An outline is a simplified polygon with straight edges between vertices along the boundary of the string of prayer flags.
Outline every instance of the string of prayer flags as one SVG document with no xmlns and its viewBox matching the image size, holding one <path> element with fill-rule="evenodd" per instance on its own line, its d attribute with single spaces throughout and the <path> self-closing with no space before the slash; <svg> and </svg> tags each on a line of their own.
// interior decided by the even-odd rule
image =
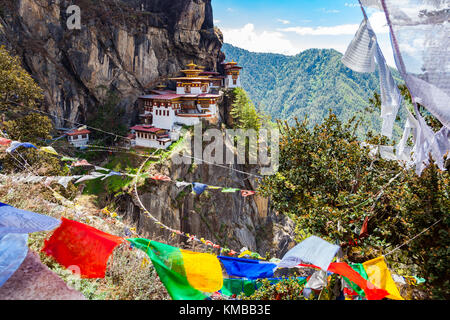
<svg viewBox="0 0 450 320">
<path fill-rule="evenodd" d="M 26 257 L 28 252 L 27 239 L 28 241 L 28 234 L 15 233 L 3 234 L 0 233 L 0 287 L 15 273 L 22 263 Z"/>
<path fill-rule="evenodd" d="M 223 256 L 218 256 L 218 257 L 224 266 L 228 275 L 232 276 L 245 278 L 250 279 L 271 278 L 274 274 L 274 270 L 277 266 L 276 264 L 254 260 L 247 259 L 235 258 Z"/>
<path fill-rule="evenodd" d="M 48 147 L 42 147 L 38 150 L 40 150 L 44 152 L 55 155 L 59 155 L 56 150 L 52 147 L 50 146 L 46 146 Z"/>
<path fill-rule="evenodd" d="M 114 249 L 119 245 L 124 242 L 123 238 L 108 234 L 82 223 L 62 218 L 61 226 L 53 233 L 49 240 L 46 240 L 43 250 L 47 255 L 56 259 L 57 262 L 67 268 L 74 266 L 78 267 L 82 278 L 104 278 L 108 260 Z"/>
<path fill-rule="evenodd" d="M 340 247 L 332 244 L 316 236 L 311 236 L 297 245 L 286 253 L 278 265 L 278 268 L 291 268 L 301 263 L 310 263 L 319 267 L 326 272 L 330 264 L 337 253 L 340 249 Z"/>
<path fill-rule="evenodd" d="M 12 140 L 6 138 L 0 137 L 0 145 L 3 146 L 9 146 L 12 142 Z"/>
<path fill-rule="evenodd" d="M 20 147 L 28 148 L 32 148 L 37 149 L 37 147 L 30 143 L 22 143 L 17 141 L 13 141 L 10 146 L 10 147 L 6 149 L 7 154 L 8 153 L 12 153 L 13 152 Z"/>
<path fill-rule="evenodd" d="M 43 231 L 50 231 L 59 226 L 60 220 L 44 215 L 29 211 L 18 209 L 0 202 L 0 236 L 8 233 L 25 234 Z"/>
<path fill-rule="evenodd" d="M 207 298 L 206 293 L 212 293 L 220 290 L 223 286 L 223 278 L 222 271 L 218 258 L 210 254 L 191 252 L 153 241 L 145 239 L 127 239 L 135 247 L 142 250 L 148 254 L 162 282 L 173 300 L 203 300 Z"/>
<path fill-rule="evenodd" d="M 222 193 L 234 193 L 236 192 L 241 190 L 237 188 L 223 188 L 222 191 Z"/>
<path fill-rule="evenodd" d="M 251 196 L 256 194 L 256 192 L 247 190 L 241 190 L 241 194 L 244 198 L 245 197 Z"/>
<path fill-rule="evenodd" d="M 206 184 L 198 183 L 194 182 L 193 185 L 193 190 L 197 195 L 201 195 L 207 188 L 208 186 Z"/>
<path fill-rule="evenodd" d="M 266 259 L 262 257 L 257 253 L 252 252 L 248 250 L 247 251 L 245 247 L 244 249 L 240 255 L 239 254 L 238 258 L 248 257 L 247 256 L 251 258 L 256 259 L 264 260 Z"/>
<path fill-rule="evenodd" d="M 217 190 L 222 189 L 222 187 L 212 186 L 208 186 L 208 189 Z"/>
<path fill-rule="evenodd" d="M 368 276 L 370 282 L 379 288 L 384 289 L 390 294 L 386 298 L 397 300 L 405 300 L 401 296 L 399 291 L 396 285 L 386 264 L 384 257 L 380 257 L 363 263 L 364 268 Z"/>
</svg>

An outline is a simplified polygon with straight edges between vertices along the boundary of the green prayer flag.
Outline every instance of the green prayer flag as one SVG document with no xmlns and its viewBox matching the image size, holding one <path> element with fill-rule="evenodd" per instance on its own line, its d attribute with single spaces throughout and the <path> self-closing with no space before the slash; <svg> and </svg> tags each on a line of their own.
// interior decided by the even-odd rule
<svg viewBox="0 0 450 320">
<path fill-rule="evenodd" d="M 234 188 L 223 188 L 222 191 L 224 193 L 233 193 L 237 191 L 240 191 L 240 189 Z"/>
<path fill-rule="evenodd" d="M 369 278 L 363 264 L 349 264 L 351 268 L 360 274 L 364 279 L 368 280 Z M 364 290 L 362 289 L 357 285 L 353 282 L 348 279 L 349 278 L 343 277 L 346 282 L 357 294 L 361 296 L 365 296 Z"/>
<path fill-rule="evenodd" d="M 219 290 L 223 285 L 223 278 L 219 260 L 214 256 L 209 254 L 192 252 L 177 248 L 168 245 L 145 239 L 126 239 L 130 242 L 137 248 L 148 254 L 159 276 L 161 281 L 165 286 L 169 294 L 173 300 L 204 300 L 208 297 L 205 292 L 214 292 Z"/>
</svg>

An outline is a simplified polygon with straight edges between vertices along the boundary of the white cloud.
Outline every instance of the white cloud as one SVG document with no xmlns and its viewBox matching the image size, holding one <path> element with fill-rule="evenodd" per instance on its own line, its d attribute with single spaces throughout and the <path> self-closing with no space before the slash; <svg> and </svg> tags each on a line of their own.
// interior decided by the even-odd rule
<svg viewBox="0 0 450 320">
<path fill-rule="evenodd" d="M 221 22 L 221 20 L 215 19 L 214 22 L 214 24 L 217 24 Z"/>
<path fill-rule="evenodd" d="M 224 41 L 238 47 L 255 52 L 264 52 L 279 53 L 289 55 L 294 55 L 300 52 L 289 39 L 287 39 L 283 33 L 274 31 L 265 31 L 259 32 L 255 30 L 255 25 L 249 23 L 238 29 L 223 29 Z"/>
<path fill-rule="evenodd" d="M 360 6 L 359 3 L 347 3 L 346 1 L 345 6 L 348 7 L 359 7 Z"/>
<path fill-rule="evenodd" d="M 222 29 L 225 42 L 244 49 L 255 52 L 261 52 L 278 53 L 288 55 L 295 55 L 307 49 L 313 48 L 334 49 L 344 54 L 351 40 L 359 27 L 359 24 L 350 24 L 327 27 L 322 26 L 312 27 L 295 27 L 283 28 L 275 30 L 257 30 L 253 24 L 249 23 L 241 28 L 226 29 Z M 372 26 L 377 35 L 379 42 L 381 48 L 389 65 L 393 66 L 395 65 L 391 48 L 386 20 L 383 12 L 375 12 L 369 18 Z"/>
<path fill-rule="evenodd" d="M 346 24 L 342 25 L 327 27 L 320 26 L 316 27 L 293 27 L 278 29 L 278 31 L 283 32 L 293 32 L 297 34 L 302 36 L 309 35 L 316 35 L 314 36 L 323 35 L 351 35 L 355 34 L 358 28 L 358 24 Z"/>
<path fill-rule="evenodd" d="M 291 23 L 289 20 L 279 19 L 276 20 L 281 23 L 286 25 Z"/>
<path fill-rule="evenodd" d="M 327 35 L 354 35 L 359 28 L 359 24 L 343 24 L 341 25 L 330 26 L 304 27 L 298 27 L 280 28 L 276 31 L 285 32 L 293 32 L 301 36 L 310 35 L 320 36 Z M 386 20 L 384 12 L 374 12 L 369 18 L 370 23 L 376 34 L 388 33 L 389 31 Z"/>
</svg>

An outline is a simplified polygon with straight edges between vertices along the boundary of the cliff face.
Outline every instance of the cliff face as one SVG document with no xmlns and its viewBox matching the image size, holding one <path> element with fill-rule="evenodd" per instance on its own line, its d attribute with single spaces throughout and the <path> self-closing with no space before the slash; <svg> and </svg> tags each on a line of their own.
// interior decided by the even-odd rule
<svg viewBox="0 0 450 320">
<path fill-rule="evenodd" d="M 44 90 L 46 109 L 55 116 L 56 125 L 70 127 L 72 123 L 64 123 L 63 118 L 84 123 L 89 118 L 95 116 L 96 108 L 109 90 L 115 91 L 121 99 L 121 105 L 126 111 L 124 121 L 131 122 L 134 118 L 136 99 L 148 87 L 155 86 L 166 78 L 177 76 L 179 71 L 192 61 L 217 72 L 225 56 L 221 53 L 222 37 L 219 31 L 214 29 L 211 0 L 0 0 L 0 42 L 21 57 L 24 65 Z M 147 209 L 162 222 L 173 228 L 199 236 L 235 250 L 245 247 L 263 254 L 267 252 L 279 257 L 292 246 L 292 228 L 289 221 L 268 209 L 268 201 L 258 197 L 243 198 L 239 193 L 230 194 L 212 190 L 198 197 L 180 190 L 170 183 L 156 183 L 148 179 L 146 185 L 140 189 L 140 196 Z M 223 168 L 204 164 L 194 168 L 188 165 L 175 166 L 169 163 L 157 168 L 158 172 L 169 176 L 174 180 L 195 181 L 213 185 L 255 190 L 256 182 L 245 175 Z M 139 207 L 131 196 L 126 195 L 117 200 L 121 213 L 137 227 L 140 234 L 165 238 L 169 235 L 153 223 Z M 81 30 L 68 30 L 66 9 L 71 3 L 81 7 Z M 231 120 L 229 113 L 232 97 L 226 96 L 221 106 L 221 117 L 225 123 L 230 124 Z"/>
<path fill-rule="evenodd" d="M 179 188 L 174 184 L 147 179 L 146 184 L 138 189 L 139 198 L 147 210 L 157 219 L 164 224 L 170 227 L 229 248 L 235 251 L 245 247 L 262 255 L 269 253 L 271 257 L 281 258 L 294 245 L 293 238 L 294 223 L 284 215 L 278 215 L 269 207 L 269 200 L 256 195 L 243 198 L 240 192 L 228 193 L 223 193 L 219 190 L 208 189 L 199 196 L 191 192 L 191 187 Z M 183 181 L 200 182 L 208 185 L 235 188 L 246 190 L 257 190 L 258 182 L 256 178 L 231 169 L 258 174 L 257 168 L 245 168 L 241 165 L 233 164 L 232 169 L 215 166 L 205 163 L 197 165 L 174 165 L 172 161 L 168 161 L 153 168 L 154 173 L 160 173 L 171 177 L 173 181 L 179 180 Z M 127 194 L 117 199 L 118 211 L 130 224 L 136 227 L 139 234 L 154 239 L 166 239 L 171 233 L 155 224 L 148 214 L 141 209 L 135 195 L 131 196 Z M 186 243 L 187 238 L 177 236 L 180 243 Z M 195 246 L 203 246 L 192 241 Z"/>
<path fill-rule="evenodd" d="M 121 98 L 120 106 L 126 110 L 125 122 L 131 122 L 134 117 L 136 97 L 144 92 L 145 88 L 154 86 L 168 77 L 177 76 L 179 70 L 192 60 L 212 70 L 217 70 L 224 58 L 221 52 L 222 38 L 220 32 L 214 29 L 211 0 L 119 0 L 115 1 L 99 0 L 1 0 L 0 5 L 0 43 L 21 57 L 24 65 L 44 90 L 46 110 L 59 118 L 55 119 L 58 126 L 65 125 L 61 118 L 66 118 L 72 121 L 84 122 L 89 116 L 95 115 L 96 106 L 105 96 L 109 90 L 117 92 Z M 81 30 L 68 30 L 66 9 L 73 3 L 81 8 Z"/>
</svg>

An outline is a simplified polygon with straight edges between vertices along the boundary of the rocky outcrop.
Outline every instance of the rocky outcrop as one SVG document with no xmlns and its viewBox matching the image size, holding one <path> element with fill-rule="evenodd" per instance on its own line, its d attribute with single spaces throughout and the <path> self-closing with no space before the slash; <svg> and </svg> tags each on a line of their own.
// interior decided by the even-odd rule
<svg viewBox="0 0 450 320">
<path fill-rule="evenodd" d="M 0 4 L 0 44 L 5 45 L 17 55 L 21 57 L 24 65 L 44 90 L 45 100 L 44 107 L 54 116 L 57 126 L 64 126 L 64 121 L 60 118 L 66 118 L 72 121 L 84 122 L 89 117 L 95 116 L 96 108 L 109 91 L 117 92 L 121 99 L 120 105 L 125 111 L 124 122 L 132 122 L 134 118 L 136 97 L 149 88 L 170 77 L 178 75 L 179 70 L 192 60 L 211 70 L 218 70 L 223 59 L 221 51 L 222 39 L 221 32 L 214 28 L 211 0 L 122 0 L 112 1 L 100 0 L 96 1 L 82 0 L 3 0 Z M 81 8 L 81 30 L 68 30 L 66 9 L 73 3 Z"/>
</svg>

